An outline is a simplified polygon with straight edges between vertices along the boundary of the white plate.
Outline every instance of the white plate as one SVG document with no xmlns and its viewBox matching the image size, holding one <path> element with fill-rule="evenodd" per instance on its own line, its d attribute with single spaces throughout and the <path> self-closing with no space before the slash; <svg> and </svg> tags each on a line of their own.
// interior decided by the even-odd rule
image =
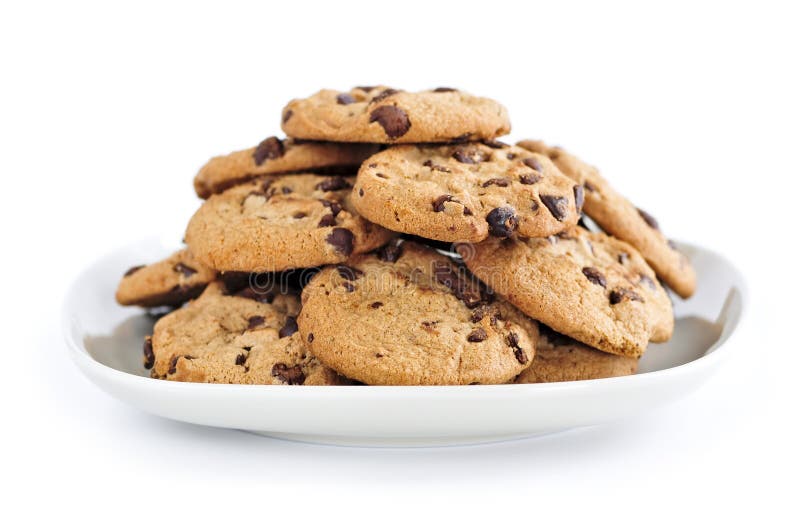
<svg viewBox="0 0 800 532">
<path fill-rule="evenodd" d="M 746 290 L 744 278 L 730 262 L 709 250 L 689 245 L 682 245 L 698 272 L 698 293 L 688 301 L 675 300 L 676 324 L 673 340 L 665 344 L 652 344 L 641 360 L 638 375 L 589 381 L 522 385 L 377 387 L 361 386 L 337 387 L 267 386 L 183 383 L 149 379 L 141 363 L 143 337 L 152 330 L 153 320 L 140 310 L 118 306 L 112 297 L 121 274 L 132 265 L 157 260 L 171 251 L 155 239 L 121 249 L 91 266 L 77 279 L 68 294 L 64 306 L 64 325 L 66 340 L 75 363 L 89 379 L 112 396 L 152 414 L 191 423 L 245 430 L 283 438 L 326 443 L 369 445 L 438 445 L 497 441 L 603 423 L 646 412 L 685 395 L 702 384 L 736 346 L 731 341 L 745 308 Z"/>
</svg>

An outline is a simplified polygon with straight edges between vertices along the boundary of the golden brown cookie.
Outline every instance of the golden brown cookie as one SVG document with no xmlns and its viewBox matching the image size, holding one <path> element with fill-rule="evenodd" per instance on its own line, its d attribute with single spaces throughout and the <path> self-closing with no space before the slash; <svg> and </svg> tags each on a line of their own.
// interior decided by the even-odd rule
<svg viewBox="0 0 800 532">
<path fill-rule="evenodd" d="M 183 249 L 156 263 L 132 267 L 124 274 L 117 288 L 116 297 L 117 302 L 122 305 L 133 305 L 145 307 L 172 306 L 179 305 L 199 295 L 207 285 L 217 277 L 217 272 L 198 262 L 187 249 Z"/>
<path fill-rule="evenodd" d="M 544 156 L 495 141 L 481 143 L 445 145 L 395 146 L 376 154 L 365 161 L 358 173 L 353 200 L 354 207 L 365 217 L 387 228 L 436 240 L 451 242 L 460 241 L 479 242 L 490 235 L 505 237 L 515 234 L 526 236 L 549 236 L 573 226 L 578 222 L 583 195 L 582 188 L 564 175 Z"/>
<path fill-rule="evenodd" d="M 446 88 L 417 92 L 409 92 L 378 86 L 374 87 L 357 87 L 347 92 L 323 90 L 307 98 L 293 100 L 283 109 L 282 128 L 291 137 L 306 139 L 348 142 L 393 143 L 447 142 L 496 138 L 511 131 L 507 110 L 500 104 L 491 99 L 473 96 L 462 91 Z"/>
<path fill-rule="evenodd" d="M 535 354 L 537 324 L 512 306 L 489 295 L 483 286 L 450 259 L 429 248 L 407 242 L 392 243 L 375 253 L 354 258 L 344 264 L 323 269 L 303 290 L 303 307 L 298 319 L 300 333 L 309 350 L 324 363 L 341 374 L 368 384 L 379 385 L 444 385 L 505 383 L 529 366 Z"/>
<path fill-rule="evenodd" d="M 354 170 L 368 157 L 377 151 L 378 146 L 369 144 L 350 144 L 323 142 L 310 142 L 287 139 L 281 140 L 274 136 L 266 139 L 253 148 L 233 152 L 227 155 L 214 157 L 202 167 L 194 179 L 194 187 L 198 196 L 205 199 L 228 188 L 248 181 L 258 176 L 303 172 L 350 169 Z"/>
<path fill-rule="evenodd" d="M 392 233 L 381 227 L 375 225 L 355 213 L 349 202 L 353 178 L 316 176 L 311 173 L 280 177 L 262 177 L 252 182 L 229 189 L 208 199 L 190 220 L 186 233 L 186 241 L 194 256 L 209 267 L 219 271 L 277 271 L 343 262 L 352 255 L 366 252 L 381 246 L 392 237 Z"/>
<path fill-rule="evenodd" d="M 547 156 L 568 176 L 584 186 L 586 195 L 584 210 L 603 230 L 619 239 L 628 243 L 638 250 L 660 278 L 679 295 L 685 299 L 694 293 L 696 285 L 696 274 L 687 257 L 680 252 L 661 232 L 657 222 L 653 216 L 635 206 L 618 192 L 602 177 L 597 169 L 558 147 L 550 147 L 539 141 L 526 140 L 517 144 L 523 147 Z"/>
<path fill-rule="evenodd" d="M 227 295 L 221 282 L 210 284 L 199 298 L 184 307 L 164 316 L 156 323 L 152 337 L 145 339 L 144 362 L 154 378 L 191 382 L 249 384 L 328 385 L 345 384 L 349 382 L 324 366 L 308 353 L 298 335 L 295 318 L 299 310 L 299 296 L 290 294 L 259 293 L 244 291 L 245 295 Z"/>
<path fill-rule="evenodd" d="M 490 239 L 477 244 L 459 244 L 457 249 L 472 272 L 489 286 L 527 314 L 561 333 L 606 352 L 637 358 L 645 351 L 649 340 L 665 341 L 671 336 L 674 325 L 671 302 L 650 268 L 636 250 L 629 245 L 605 234 L 589 232 L 578 226 L 557 235 L 545 238 L 530 238 Z"/>
<path fill-rule="evenodd" d="M 533 363 L 514 380 L 515 384 L 558 382 L 596 379 L 631 375 L 635 373 L 638 365 L 638 359 L 608 354 L 576 341 L 540 324 L 540 334 Z"/>
</svg>

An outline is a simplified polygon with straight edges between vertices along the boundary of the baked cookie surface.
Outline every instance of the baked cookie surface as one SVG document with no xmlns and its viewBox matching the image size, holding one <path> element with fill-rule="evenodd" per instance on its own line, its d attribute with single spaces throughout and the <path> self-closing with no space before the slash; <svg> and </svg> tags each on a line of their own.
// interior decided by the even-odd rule
<svg viewBox="0 0 800 532">
<path fill-rule="evenodd" d="M 540 334 L 533 363 L 514 380 L 514 384 L 558 382 L 595 379 L 631 375 L 637 371 L 638 359 L 608 354 L 576 341 L 540 324 Z"/>
<path fill-rule="evenodd" d="M 349 382 L 322 365 L 308 353 L 298 335 L 295 319 L 300 304 L 298 295 L 284 294 L 244 292 L 246 296 L 226 293 L 222 283 L 217 282 L 208 286 L 201 296 L 186 306 L 163 317 L 156 323 L 152 337 L 145 339 L 144 362 L 154 378 L 191 382 L 249 384 L 330 385 L 345 384 Z"/>
<path fill-rule="evenodd" d="M 285 106 L 282 116 L 282 128 L 287 135 L 295 138 L 347 142 L 393 143 L 446 142 L 493 138 L 509 133 L 510 125 L 507 110 L 494 100 L 474 96 L 458 90 L 443 88 L 418 92 L 407 92 L 383 86 L 370 87 L 356 87 L 347 92 L 322 90 L 307 98 L 293 100 Z"/>
<path fill-rule="evenodd" d="M 660 342 L 670 339 L 674 325 L 671 302 L 650 268 L 638 252 L 629 245 L 602 233 L 591 233 L 580 227 L 575 227 L 557 235 L 545 238 L 490 239 L 477 244 L 460 244 L 457 249 L 470 269 L 475 275 L 525 313 L 559 332 L 605 352 L 637 358 L 645 351 L 649 340 Z"/>
<path fill-rule="evenodd" d="M 299 174 L 285 177 L 263 177 L 213 196 L 202 205 L 189 222 L 186 233 L 186 241 L 194 256 L 209 267 L 219 271 L 265 272 L 343 262 L 351 255 L 366 252 L 381 246 L 391 238 L 392 232 L 373 224 L 355 213 L 349 202 L 353 179 L 336 176 L 326 177 L 309 174 Z"/>
<path fill-rule="evenodd" d="M 123 275 L 116 292 L 116 299 L 119 304 L 128 306 L 132 305 L 144 307 L 177 306 L 199 295 L 207 285 L 217 277 L 217 272 L 205 266 L 194 258 L 188 249 L 183 249 L 174 253 L 164 260 L 148 265 L 134 266 Z"/>
<path fill-rule="evenodd" d="M 301 336 L 309 350 L 325 364 L 341 374 L 371 385 L 445 385 L 505 383 L 529 366 L 534 356 L 538 325 L 508 303 L 493 298 L 484 287 L 450 259 L 428 248 L 408 242 L 390 244 L 373 254 L 356 257 L 344 264 L 323 269 L 303 290 L 303 308 L 297 320 Z"/>
<path fill-rule="evenodd" d="M 305 142 L 292 139 L 280 139 L 274 136 L 266 139 L 255 147 L 212 158 L 200 169 L 194 180 L 194 187 L 198 196 L 205 199 L 214 194 L 262 175 L 319 171 L 327 169 L 355 169 L 368 157 L 377 151 L 378 146 L 367 144 L 346 144 L 323 142 Z"/>
<path fill-rule="evenodd" d="M 527 140 L 518 143 L 521 147 L 548 156 L 564 174 L 585 187 L 585 211 L 603 230 L 619 239 L 628 243 L 638 250 L 660 278 L 679 295 L 685 299 L 694 293 L 696 285 L 696 274 L 687 257 L 677 250 L 661 231 L 655 218 L 646 212 L 636 207 L 628 200 L 614 189 L 601 175 L 597 169 L 558 147 L 550 147 L 540 141 Z"/>
<path fill-rule="evenodd" d="M 561 173 L 547 157 L 495 141 L 481 143 L 442 145 L 396 146 L 378 153 L 366 160 L 359 171 L 353 194 L 353 205 L 363 216 L 387 228 L 436 240 L 450 242 L 461 241 L 478 242 L 490 236 L 549 236 L 577 224 L 583 199 L 583 188 Z"/>
</svg>

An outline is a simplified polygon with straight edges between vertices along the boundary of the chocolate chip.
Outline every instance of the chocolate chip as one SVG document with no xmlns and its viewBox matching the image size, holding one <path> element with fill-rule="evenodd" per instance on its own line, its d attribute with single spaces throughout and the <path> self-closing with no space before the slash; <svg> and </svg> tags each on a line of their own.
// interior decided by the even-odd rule
<svg viewBox="0 0 800 532">
<path fill-rule="evenodd" d="M 576 210 L 579 215 L 582 210 L 584 202 L 584 191 L 583 187 L 579 185 L 575 185 L 573 188 L 575 201 Z"/>
<path fill-rule="evenodd" d="M 241 353 L 239 354 L 238 354 L 235 360 L 235 365 L 244 366 L 245 363 L 247 359 L 247 354 Z"/>
<path fill-rule="evenodd" d="M 383 358 L 384 355 L 380 353 L 376 353 L 373 355 L 377 358 Z"/>
<path fill-rule="evenodd" d="M 658 230 L 659 226 L 657 220 L 651 215 L 645 211 L 641 209 L 637 209 L 639 214 L 646 223 L 652 228 Z"/>
<path fill-rule="evenodd" d="M 539 205 L 534 199 L 531 203 L 531 211 L 535 212 L 538 211 L 539 207 Z"/>
<path fill-rule="evenodd" d="M 582 272 L 586 277 L 590 281 L 595 284 L 599 285 L 605 288 L 607 284 L 605 278 L 601 272 L 597 269 L 593 267 L 583 267 Z"/>
<path fill-rule="evenodd" d="M 340 176 L 332 176 L 334 177 L 329 177 L 318 183 L 314 188 L 325 192 L 332 191 L 336 191 L 353 187 L 346 179 Z"/>
<path fill-rule="evenodd" d="M 344 105 L 348 105 L 353 103 L 356 101 L 354 97 L 348 93 L 341 93 L 337 95 L 336 100 L 338 104 Z"/>
<path fill-rule="evenodd" d="M 377 301 L 370 304 L 370 308 L 375 309 L 379 308 L 384 305 L 383 304 L 383 303 L 379 301 Z"/>
<path fill-rule="evenodd" d="M 256 165 L 260 165 L 265 161 L 269 159 L 275 159 L 284 155 L 284 147 L 282 141 L 276 137 L 272 136 L 262 141 L 256 148 L 253 154 L 253 158 Z"/>
<path fill-rule="evenodd" d="M 331 214 L 324 214 L 318 223 L 318 227 L 331 227 L 336 225 L 336 220 L 335 215 Z"/>
<path fill-rule="evenodd" d="M 402 244 L 399 240 L 395 240 L 387 244 L 378 251 L 378 256 L 382 261 L 394 263 L 399 259 L 401 255 L 403 250 Z"/>
<path fill-rule="evenodd" d="M 466 147 L 464 146 L 460 146 L 454 150 L 452 157 L 461 163 L 470 164 L 476 164 L 484 161 L 488 159 L 489 155 L 481 150 L 473 146 Z"/>
<path fill-rule="evenodd" d="M 350 256 L 352 254 L 354 246 L 354 236 L 352 232 L 343 228 L 334 228 L 326 238 L 326 242 L 332 246 L 339 253 L 346 256 Z"/>
<path fill-rule="evenodd" d="M 609 301 L 611 305 L 615 305 L 621 302 L 626 299 L 633 301 L 644 302 L 644 299 L 636 292 L 632 290 L 624 288 L 618 288 L 611 291 L 609 295 Z"/>
<path fill-rule="evenodd" d="M 472 309 L 489 300 L 488 294 L 482 292 L 479 286 L 477 287 L 465 282 L 449 265 L 439 263 L 434 266 L 434 278 L 438 283 L 442 284 L 450 289 L 455 297 L 464 303 L 467 308 Z"/>
<path fill-rule="evenodd" d="M 590 182 L 589 181 L 585 181 L 584 184 L 584 188 L 590 192 L 596 192 L 596 189 L 594 185 Z"/>
<path fill-rule="evenodd" d="M 356 290 L 355 286 L 351 283 L 347 281 L 346 281 L 342 283 L 343 288 L 349 293 L 351 293 L 355 291 Z"/>
<path fill-rule="evenodd" d="M 307 337 L 307 343 L 311 344 L 312 342 L 313 344 L 314 338 L 315 338 L 313 333 L 309 333 Z"/>
<path fill-rule="evenodd" d="M 467 341 L 474 343 L 482 342 L 488 338 L 487 332 L 482 328 L 475 328 L 467 337 Z"/>
<path fill-rule="evenodd" d="M 155 357 L 152 344 L 152 338 L 148 336 L 145 340 L 143 347 L 143 356 L 144 360 L 143 364 L 145 369 L 151 369 L 154 365 L 155 361 Z"/>
<path fill-rule="evenodd" d="M 531 157 L 532 158 L 527 158 L 522 160 L 523 163 L 530 168 L 537 171 L 537 172 L 541 172 L 542 171 L 542 167 L 540 162 L 535 158 Z"/>
<path fill-rule="evenodd" d="M 139 265 L 129 268 L 123 275 L 123 277 L 127 277 L 133 274 L 141 269 L 145 267 L 145 265 Z"/>
<path fill-rule="evenodd" d="M 508 346 L 512 348 L 512 351 L 519 363 L 524 364 L 528 362 L 528 358 L 526 354 L 523 349 L 519 345 L 519 338 L 517 334 L 512 332 L 506 338 L 506 342 Z"/>
<path fill-rule="evenodd" d="M 494 140 L 495 139 L 491 139 L 487 140 L 482 140 L 481 143 L 488 147 L 492 148 L 493 149 L 500 149 L 507 148 L 509 145 L 500 141 Z"/>
<path fill-rule="evenodd" d="M 305 380 L 305 375 L 302 370 L 301 366 L 297 365 L 288 368 L 287 365 L 282 363 L 276 363 L 273 367 L 271 372 L 272 376 L 289 385 L 302 385 Z"/>
<path fill-rule="evenodd" d="M 556 220 L 563 221 L 567 216 L 568 200 L 565 198 L 560 196 L 546 195 L 539 195 L 540 199 L 545 205 Z"/>
<path fill-rule="evenodd" d="M 358 86 L 354 89 L 360 90 L 364 92 L 369 92 L 373 91 L 376 87 L 377 86 Z"/>
<path fill-rule="evenodd" d="M 184 277 L 190 277 L 198 272 L 196 270 L 181 262 L 179 262 L 173 267 L 173 271 L 180 273 Z"/>
<path fill-rule="evenodd" d="M 379 102 L 392 95 L 393 95 L 399 92 L 393 88 L 389 88 L 382 91 L 374 97 L 372 99 L 370 103 L 374 103 Z"/>
<path fill-rule="evenodd" d="M 450 169 L 446 167 L 441 165 L 435 164 L 430 160 L 426 160 L 423 164 L 423 166 L 431 168 L 432 171 L 438 171 L 446 173 L 451 173 Z"/>
<path fill-rule="evenodd" d="M 302 212 L 297 212 L 293 214 L 293 218 L 296 219 L 301 219 L 306 217 L 307 215 L 306 213 Z"/>
<path fill-rule="evenodd" d="M 506 154 L 506 158 L 509 160 L 513 160 L 518 156 L 514 153 L 510 152 Z"/>
<path fill-rule="evenodd" d="M 365 193 L 363 189 L 364 188 L 359 188 L 359 189 L 358 193 L 360 197 L 363 197 Z"/>
<path fill-rule="evenodd" d="M 628 253 L 624 252 L 620 252 L 622 253 L 619 253 L 617 259 L 619 264 L 620 264 L 624 265 L 627 261 L 629 257 Z"/>
<path fill-rule="evenodd" d="M 509 179 L 505 178 L 493 178 L 484 182 L 482 185 L 483 188 L 489 187 L 489 186 L 508 187 L 511 183 Z"/>
<path fill-rule="evenodd" d="M 370 123 L 377 121 L 384 130 L 387 136 L 391 139 L 397 139 L 407 133 L 411 126 L 411 123 L 405 111 L 395 106 L 388 105 L 379 107 L 373 110 L 370 115 Z"/>
<path fill-rule="evenodd" d="M 342 209 L 342 206 L 338 202 L 326 200 L 319 200 L 326 208 L 329 208 L 334 216 L 337 216 Z"/>
<path fill-rule="evenodd" d="M 188 360 L 192 360 L 196 358 L 196 357 L 189 355 L 176 355 L 171 358 L 168 370 L 168 374 L 175 374 L 177 370 L 177 363 L 180 358 L 184 358 Z"/>
<path fill-rule="evenodd" d="M 537 174 L 526 174 L 519 176 L 519 178 L 521 183 L 527 185 L 532 185 L 537 183 L 542 180 L 542 176 Z"/>
<path fill-rule="evenodd" d="M 353 281 L 364 275 L 362 271 L 356 268 L 345 265 L 337 265 L 335 268 L 340 276 L 344 279 L 349 281 Z"/>
<path fill-rule="evenodd" d="M 293 192 L 293 189 L 287 186 L 283 186 L 281 189 L 281 193 L 284 194 L 289 194 Z"/>
<path fill-rule="evenodd" d="M 490 318 L 490 325 L 495 326 L 497 321 L 500 317 L 499 313 L 497 310 L 487 306 L 481 306 L 473 311 L 470 319 L 472 323 L 477 323 L 481 321 L 489 313 L 491 313 Z"/>
<path fill-rule="evenodd" d="M 282 123 L 285 124 L 292 117 L 293 113 L 292 109 L 287 109 L 284 113 L 282 119 Z"/>
<path fill-rule="evenodd" d="M 295 317 L 287 316 L 284 326 L 279 330 L 279 338 L 287 337 L 292 335 L 298 331 L 298 326 Z"/>
<path fill-rule="evenodd" d="M 250 316 L 248 320 L 247 330 L 251 330 L 257 328 L 265 323 L 265 318 L 262 316 Z"/>
<path fill-rule="evenodd" d="M 449 195 L 441 195 L 435 199 L 432 203 L 433 208 L 434 212 L 443 212 L 445 207 L 444 206 L 444 202 L 453 202 L 453 196 Z"/>
<path fill-rule="evenodd" d="M 457 89 L 446 87 L 438 87 L 434 89 L 433 88 L 433 92 L 441 93 L 448 92 L 457 92 Z"/>
<path fill-rule="evenodd" d="M 486 220 L 489 225 L 489 232 L 492 236 L 501 237 L 510 237 L 518 225 L 518 219 L 515 210 L 509 206 L 494 208 L 487 216 Z"/>
</svg>

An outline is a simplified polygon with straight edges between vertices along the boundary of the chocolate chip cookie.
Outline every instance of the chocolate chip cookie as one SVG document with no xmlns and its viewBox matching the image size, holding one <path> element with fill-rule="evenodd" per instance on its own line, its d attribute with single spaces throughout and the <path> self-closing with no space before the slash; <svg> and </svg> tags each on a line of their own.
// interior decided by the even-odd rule
<svg viewBox="0 0 800 532">
<path fill-rule="evenodd" d="M 231 188 L 208 199 L 190 220 L 186 233 L 186 241 L 194 256 L 209 267 L 219 271 L 277 271 L 343 262 L 354 254 L 366 252 L 381 246 L 393 236 L 391 232 L 368 221 L 355 213 L 350 203 L 350 198 L 353 179 L 337 176 L 327 177 L 310 174 L 301 174 L 284 177 L 263 177 L 249 183 Z"/>
<path fill-rule="evenodd" d="M 506 302 L 493 297 L 485 287 L 450 259 L 431 249 L 409 242 L 393 242 L 375 253 L 354 258 L 344 264 L 325 268 L 302 290 L 303 307 L 298 319 L 300 333 L 309 350 L 326 365 L 343 375 L 372 385 L 447 385 L 505 383 L 529 366 L 534 357 L 538 325 Z"/>
<path fill-rule="evenodd" d="M 585 212 L 606 232 L 630 244 L 639 251 L 660 278 L 679 295 L 685 299 L 694 293 L 696 285 L 696 274 L 689 261 L 662 233 L 655 218 L 643 210 L 636 208 L 633 204 L 620 194 L 602 177 L 597 169 L 558 147 L 550 147 L 539 141 L 528 140 L 517 143 L 522 147 L 548 156 L 566 175 L 584 186 L 586 192 L 585 199 Z"/>
<path fill-rule="evenodd" d="M 314 171 L 323 172 L 330 169 L 337 171 L 347 169 L 354 170 L 368 157 L 377 151 L 378 146 L 369 144 L 347 144 L 323 142 L 306 142 L 293 139 L 280 139 L 273 136 L 264 140 L 256 147 L 231 153 L 227 155 L 214 157 L 202 167 L 194 179 L 194 187 L 198 196 L 205 199 L 230 187 L 248 181 L 257 176 Z"/>
<path fill-rule="evenodd" d="M 349 382 L 324 366 L 307 352 L 297 332 L 295 317 L 299 311 L 299 295 L 265 292 L 244 291 L 238 294 L 227 294 L 221 281 L 208 286 L 200 297 L 184 307 L 164 316 L 156 323 L 152 337 L 146 338 L 144 346 L 144 363 L 154 378 L 192 382 L 250 384 L 325 385 L 345 384 Z"/>
<path fill-rule="evenodd" d="M 577 225 L 583 201 L 583 188 L 561 173 L 547 157 L 495 141 L 480 143 L 437 145 L 395 146 L 378 153 L 366 160 L 359 171 L 352 201 L 358 212 L 372 221 L 390 229 L 445 242 L 465 241 L 478 243 L 489 236 L 506 237 L 516 234 L 524 236 L 547 236 Z"/>
<path fill-rule="evenodd" d="M 118 286 L 115 298 L 120 305 L 134 305 L 144 307 L 177 306 L 199 295 L 207 285 L 217 277 L 216 272 L 197 261 L 187 249 L 182 249 L 163 260 L 149 265 L 134 266 L 125 272 Z"/>
<path fill-rule="evenodd" d="M 540 324 L 540 334 L 533 363 L 514 380 L 515 384 L 574 381 L 631 375 L 635 373 L 638 365 L 638 359 L 608 354 L 576 341 Z"/>
<path fill-rule="evenodd" d="M 493 138 L 509 133 L 510 125 L 507 111 L 502 105 L 491 99 L 473 96 L 461 91 L 444 87 L 420 92 L 408 92 L 383 86 L 353 88 L 347 92 L 323 90 L 307 98 L 293 100 L 283 109 L 282 128 L 291 137 L 306 139 L 348 142 L 391 143 L 447 142 Z"/>
<path fill-rule="evenodd" d="M 559 332 L 605 352 L 637 358 L 645 351 L 649 340 L 665 341 L 671 336 L 674 323 L 671 302 L 649 266 L 632 246 L 602 233 L 591 233 L 580 227 L 575 227 L 557 235 L 545 238 L 490 239 L 477 244 L 459 244 L 457 248 L 463 259 L 473 273 L 527 314 Z"/>
</svg>

